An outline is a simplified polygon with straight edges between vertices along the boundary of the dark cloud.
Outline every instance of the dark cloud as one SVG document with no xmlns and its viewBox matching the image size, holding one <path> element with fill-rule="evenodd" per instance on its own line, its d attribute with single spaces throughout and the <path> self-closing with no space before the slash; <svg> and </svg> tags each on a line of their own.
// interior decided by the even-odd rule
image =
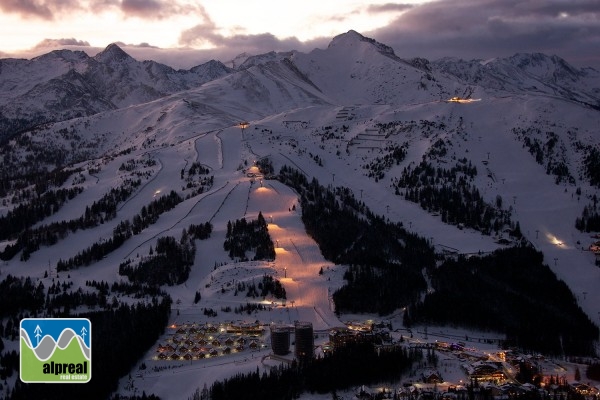
<svg viewBox="0 0 600 400">
<path fill-rule="evenodd" d="M 90 0 L 88 6 L 89 10 L 95 13 L 98 13 L 109 10 L 119 9 L 121 5 L 121 0 Z"/>
<path fill-rule="evenodd" d="M 367 7 L 367 12 L 371 13 L 375 13 L 398 12 L 405 11 L 409 9 L 415 7 L 411 4 L 393 3 L 387 3 L 385 4 L 372 4 Z"/>
<path fill-rule="evenodd" d="M 391 3 L 367 6 L 366 11 L 370 13 L 404 12 L 388 25 L 372 31 L 362 33 L 392 47 L 401 58 L 423 57 L 434 59 L 443 57 L 478 58 L 482 59 L 509 56 L 519 52 L 540 52 L 557 55 L 578 66 L 592 66 L 600 68 L 600 54 L 596 51 L 600 46 L 600 6 L 597 0 L 551 0 L 547 1 L 531 0 L 440 0 L 418 5 Z M 187 46 L 212 46 L 217 54 L 238 54 L 244 52 L 257 54 L 261 52 L 294 50 L 309 51 L 315 47 L 325 47 L 332 38 L 319 38 L 309 42 L 300 42 L 296 37 L 281 39 L 269 33 L 223 35 L 207 13 L 202 8 L 199 13 L 203 20 L 198 25 L 182 32 L 180 36 L 180 44 Z"/>
<path fill-rule="evenodd" d="M 180 33 L 179 43 L 184 46 L 192 47 L 197 46 L 213 46 L 214 59 L 226 60 L 230 59 L 241 53 L 259 54 L 272 51 L 310 50 L 319 45 L 325 45 L 331 38 L 325 39 L 319 39 L 302 42 L 295 37 L 285 38 L 281 39 L 270 33 L 252 34 L 233 34 L 228 36 L 221 34 L 219 28 L 214 22 L 204 8 L 199 8 L 199 14 L 204 20 L 197 25 Z"/>
<path fill-rule="evenodd" d="M 127 44 L 123 42 L 118 41 L 114 43 L 116 44 L 122 48 L 144 48 L 155 49 L 159 49 L 159 47 L 151 45 L 148 43 L 144 42 L 137 44 Z"/>
<path fill-rule="evenodd" d="M 225 61 L 230 60 L 241 53 L 245 53 L 253 55 L 261 54 L 273 51 L 277 52 L 294 50 L 306 52 L 310 51 L 317 47 L 326 47 L 332 38 L 319 38 L 312 40 L 303 42 L 294 37 L 281 39 L 269 33 L 255 34 L 237 34 L 229 36 L 221 35 L 206 25 L 201 24 L 185 31 L 181 34 L 180 40 L 180 44 L 191 47 L 196 46 L 209 45 L 213 48 L 202 52 L 211 56 L 210 58 Z"/>
<path fill-rule="evenodd" d="M 50 20 L 54 19 L 55 15 L 65 10 L 79 9 L 79 2 L 76 0 L 0 0 L 0 10 L 7 13 L 15 13 L 25 17 L 35 17 Z"/>
<path fill-rule="evenodd" d="M 137 17 L 147 19 L 162 19 L 177 15 L 185 15 L 198 12 L 200 6 L 186 3 L 181 3 L 176 0 L 0 0 L 0 10 L 9 13 L 14 13 L 19 14 L 23 17 L 35 17 L 49 20 L 53 20 L 65 13 L 78 10 L 96 13 L 118 10 L 126 17 Z"/>
<path fill-rule="evenodd" d="M 132 16 L 149 19 L 162 19 L 177 15 L 183 15 L 191 13 L 195 13 L 201 10 L 201 6 L 197 6 L 186 4 L 178 4 L 177 1 L 167 0 L 122 0 L 120 7 L 123 12 L 126 16 Z"/>
<path fill-rule="evenodd" d="M 219 40 L 218 28 L 210 16 L 202 6 L 199 6 L 198 13 L 203 21 L 195 26 L 181 32 L 179 40 L 181 45 L 188 46 L 211 44 L 216 44 L 215 42 Z"/>
<path fill-rule="evenodd" d="M 254 34 L 237 34 L 229 36 L 225 36 L 218 33 L 206 25 L 202 24 L 194 27 L 183 32 L 180 37 L 180 44 L 187 46 L 211 45 L 218 48 L 223 47 L 236 48 L 246 52 L 250 52 L 254 53 L 259 52 L 295 50 L 301 48 L 305 48 L 305 44 L 294 37 L 284 39 L 280 39 L 270 33 Z"/>
<path fill-rule="evenodd" d="M 483 0 L 475 2 L 471 0 L 443 0 L 424 4 L 408 10 L 386 27 L 363 33 L 391 46 L 400 57 L 408 58 L 418 56 L 433 59 L 448 56 L 467 58 L 486 58 L 511 55 L 518 52 L 540 52 L 558 55 L 579 66 L 587 65 L 600 66 L 600 55 L 597 51 L 600 45 L 600 7 L 596 0 L 561 1 L 515 0 Z"/>
<path fill-rule="evenodd" d="M 75 38 L 50 39 L 47 38 L 37 44 L 33 49 L 34 50 L 50 49 L 55 48 L 69 46 L 73 46 L 88 47 L 90 46 L 89 42 L 75 39 Z"/>
</svg>

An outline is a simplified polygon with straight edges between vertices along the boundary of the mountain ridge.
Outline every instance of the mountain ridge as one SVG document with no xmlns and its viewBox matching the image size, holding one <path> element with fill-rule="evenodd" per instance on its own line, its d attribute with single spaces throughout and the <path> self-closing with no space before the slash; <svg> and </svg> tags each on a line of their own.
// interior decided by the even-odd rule
<svg viewBox="0 0 600 400">
<path fill-rule="evenodd" d="M 300 73 L 323 93 L 336 92 L 357 85 L 355 80 L 343 81 L 344 76 L 354 79 L 369 75 L 373 81 L 381 80 L 381 90 L 374 90 L 374 81 L 356 90 L 344 90 L 344 96 L 357 96 L 361 102 L 382 103 L 408 100 L 398 97 L 398 91 L 406 92 L 407 82 L 396 81 L 397 89 L 395 93 L 385 90 L 384 70 L 375 73 L 367 68 L 368 53 L 378 54 L 390 60 L 385 70 L 406 71 L 403 76 L 421 88 L 428 88 L 436 99 L 463 93 L 462 90 L 447 90 L 458 83 L 449 82 L 435 83 L 448 79 L 490 90 L 517 91 L 559 96 L 600 110 L 600 73 L 592 69 L 577 69 L 555 55 L 549 56 L 539 53 L 518 53 L 508 58 L 499 58 L 486 62 L 480 60 L 442 59 L 434 61 L 423 59 L 405 60 L 397 56 L 392 48 L 362 35 L 353 29 L 333 38 L 326 49 L 316 49 L 306 54 L 294 51 L 277 53 L 273 52 L 252 56 L 244 55 L 244 60 L 234 70 L 219 61 L 213 60 L 186 70 L 177 70 L 151 60 L 137 61 L 115 43 L 110 44 L 102 51 L 91 58 L 81 51 L 55 50 L 30 60 L 0 59 L 0 116 L 0 140 L 11 135 L 11 131 L 22 131 L 44 122 L 53 122 L 152 101 L 181 91 L 197 88 L 208 82 L 244 69 L 268 63 L 280 63 L 290 59 Z M 311 74 L 321 75 L 327 69 L 331 69 L 332 74 L 319 83 L 311 79 Z M 46 96 L 46 102 L 40 102 L 39 92 L 55 93 L 52 99 Z M 321 59 L 328 56 L 325 64 L 316 67 L 313 58 Z M 82 83 L 74 92 L 72 78 Z M 423 101 L 432 98 L 420 96 L 408 101 Z M 336 59 L 347 67 L 331 67 Z M 367 66 L 363 69 L 357 63 Z"/>
<path fill-rule="evenodd" d="M 137 61 L 126 53 L 116 44 L 112 44 L 92 58 L 80 51 L 56 50 L 31 60 L 7 59 L 0 59 L 0 87 L 2 94 L 0 98 L 0 140 L 11 135 L 11 131 L 21 132 L 44 122 L 54 122 L 76 117 L 92 115 L 111 109 L 115 109 L 158 99 L 167 95 L 197 87 L 209 81 L 233 72 L 223 64 L 213 60 L 188 70 L 175 70 L 168 66 L 151 61 Z M 83 84 L 79 87 L 87 90 L 73 91 L 73 78 Z M 43 99 L 38 96 L 40 92 L 48 93 Z M 73 106 L 80 103 L 80 107 Z"/>
</svg>

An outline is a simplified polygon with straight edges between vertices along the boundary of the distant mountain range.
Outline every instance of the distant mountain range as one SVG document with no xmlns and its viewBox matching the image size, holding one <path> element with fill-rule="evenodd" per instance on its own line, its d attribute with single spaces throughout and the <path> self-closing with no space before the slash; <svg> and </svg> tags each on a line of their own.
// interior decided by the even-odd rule
<svg viewBox="0 0 600 400">
<path fill-rule="evenodd" d="M 228 74 L 234 71 L 217 61 L 211 61 L 188 70 L 177 70 L 153 61 L 137 61 L 124 52 L 118 45 L 112 44 L 92 58 L 80 51 L 57 50 L 30 60 L 16 59 L 0 59 L 0 137 L 5 137 L 15 132 L 22 131 L 41 123 L 57 121 L 94 114 L 154 100 L 176 92 L 198 87 L 207 82 Z"/>
<path fill-rule="evenodd" d="M 392 104 L 443 100 L 450 96 L 468 96 L 476 88 L 504 93 L 522 93 L 552 96 L 579 103 L 600 111 L 600 73 L 592 68 L 577 69 L 559 57 L 540 54 L 517 54 L 511 57 L 488 60 L 465 60 L 450 58 L 432 61 L 421 58 L 406 60 L 396 55 L 392 48 L 352 31 L 334 38 L 326 50 L 317 49 L 307 54 L 293 51 L 252 56 L 243 54 L 228 63 L 231 67 L 214 60 L 187 70 L 177 70 L 153 61 L 136 61 L 114 43 L 92 58 L 80 51 L 57 50 L 30 60 L 20 59 L 0 59 L 0 140 L 44 123 L 61 121 L 148 102 L 176 93 L 201 87 L 207 83 L 227 76 L 232 85 L 251 85 L 256 91 L 254 100 L 261 101 L 261 84 L 253 85 L 249 71 L 254 68 L 278 85 L 283 79 L 305 92 L 305 102 L 321 101 L 337 103 L 367 103 Z"/>
</svg>

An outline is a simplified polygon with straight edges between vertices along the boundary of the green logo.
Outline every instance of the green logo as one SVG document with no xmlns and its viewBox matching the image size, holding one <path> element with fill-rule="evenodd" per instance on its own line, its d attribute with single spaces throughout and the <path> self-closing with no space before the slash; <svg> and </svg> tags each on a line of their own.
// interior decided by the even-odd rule
<svg viewBox="0 0 600 400">
<path fill-rule="evenodd" d="M 28 318 L 20 321 L 20 380 L 26 383 L 85 383 L 91 380 L 91 322 L 86 318 Z"/>
</svg>

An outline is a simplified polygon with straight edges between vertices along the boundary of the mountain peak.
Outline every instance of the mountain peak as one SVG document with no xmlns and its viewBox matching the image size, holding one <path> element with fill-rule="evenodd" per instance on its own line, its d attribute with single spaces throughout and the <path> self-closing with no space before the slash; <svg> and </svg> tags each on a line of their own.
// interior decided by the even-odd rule
<svg viewBox="0 0 600 400">
<path fill-rule="evenodd" d="M 226 66 L 231 68 L 236 69 L 244 63 L 248 58 L 252 56 L 252 55 L 246 52 L 243 52 L 231 60 L 226 62 L 225 63 Z"/>
<path fill-rule="evenodd" d="M 550 56 L 542 53 L 518 53 L 507 59 L 511 64 L 522 70 L 542 78 L 551 78 L 554 80 L 559 80 L 564 79 L 575 80 L 582 75 L 581 71 L 571 65 L 561 58 L 555 55 Z"/>
<path fill-rule="evenodd" d="M 122 61 L 127 60 L 132 58 L 115 43 L 111 43 L 101 52 L 97 54 L 94 58 L 98 61 L 103 63 L 107 63 L 115 61 Z"/>
<path fill-rule="evenodd" d="M 34 58 L 34 60 L 38 60 L 42 61 L 54 59 L 68 61 L 66 62 L 71 62 L 82 61 L 88 58 L 87 54 L 82 51 L 74 51 L 66 49 L 57 49 L 45 54 L 39 56 Z"/>
<path fill-rule="evenodd" d="M 334 47 L 342 45 L 347 43 L 349 44 L 354 42 L 365 41 L 368 39 L 354 30 L 349 30 L 348 32 L 335 36 L 330 43 L 328 47 Z"/>
<path fill-rule="evenodd" d="M 363 42 L 369 43 L 375 47 L 377 51 L 387 56 L 396 57 L 394 52 L 392 48 L 375 40 L 371 38 L 366 37 L 359 33 L 353 30 L 349 30 L 348 32 L 339 35 L 333 38 L 328 47 L 329 48 L 351 46 L 356 43 Z"/>
</svg>

